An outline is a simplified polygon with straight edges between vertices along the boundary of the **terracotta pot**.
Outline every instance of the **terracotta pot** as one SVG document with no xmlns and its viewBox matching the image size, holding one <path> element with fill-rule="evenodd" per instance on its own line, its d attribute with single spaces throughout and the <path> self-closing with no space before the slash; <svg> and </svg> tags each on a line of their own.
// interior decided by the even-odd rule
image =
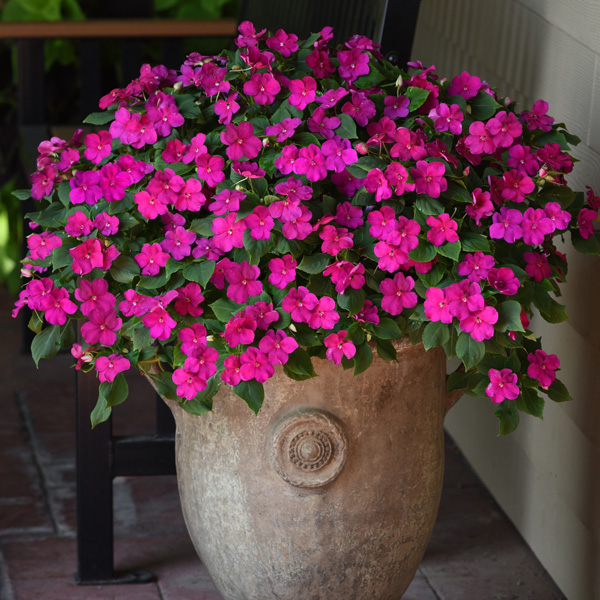
<svg viewBox="0 0 600 600">
<path fill-rule="evenodd" d="M 445 355 L 438 349 L 425 352 L 422 346 L 400 340 L 397 364 L 375 358 L 369 370 L 357 377 L 330 362 L 316 358 L 313 362 L 319 377 L 301 382 L 288 379 L 280 369 L 265 385 L 265 404 L 257 416 L 224 384 L 214 400 L 214 412 L 198 417 L 186 413 L 175 402 L 169 402 L 177 423 L 177 472 L 182 506 L 189 533 L 204 564 L 225 600 L 398 600 L 409 585 L 424 554 L 437 514 L 442 485 L 444 457 L 443 422 L 448 405 L 445 389 Z"/>
</svg>

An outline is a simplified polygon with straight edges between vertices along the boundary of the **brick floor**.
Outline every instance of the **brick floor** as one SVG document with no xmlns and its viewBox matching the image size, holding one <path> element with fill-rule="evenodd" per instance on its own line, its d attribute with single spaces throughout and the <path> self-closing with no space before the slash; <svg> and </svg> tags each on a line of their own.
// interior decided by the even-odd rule
<svg viewBox="0 0 600 600">
<path fill-rule="evenodd" d="M 121 477 L 114 480 L 115 567 L 118 572 L 150 570 L 156 579 L 149 583 L 134 585 L 77 586 L 72 575 L 76 570 L 74 451 L 74 383 L 68 355 L 42 362 L 38 371 L 29 357 L 19 353 L 21 337 L 20 321 L 9 319 L 10 299 L 0 294 L 0 326 L 5 341 L 0 347 L 3 386 L 0 400 L 0 600 L 223 600 L 195 553 L 184 526 L 174 477 Z M 425 558 L 403 600 L 560 600 L 564 597 L 470 469 L 454 445 L 448 441 L 444 490 L 437 523 Z M 153 419 L 137 417 L 145 411 L 123 405 L 122 420 L 114 426 L 124 432 L 136 427 L 149 428 Z"/>
</svg>

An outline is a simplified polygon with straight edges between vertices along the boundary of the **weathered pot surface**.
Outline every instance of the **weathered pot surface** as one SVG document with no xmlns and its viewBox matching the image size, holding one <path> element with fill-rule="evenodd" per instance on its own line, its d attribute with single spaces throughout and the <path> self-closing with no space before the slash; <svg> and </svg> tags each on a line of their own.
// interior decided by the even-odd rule
<svg viewBox="0 0 600 600">
<path fill-rule="evenodd" d="M 445 357 L 439 349 L 427 351 L 401 339 L 396 364 L 375 357 L 369 370 L 356 377 L 325 360 L 313 359 L 318 377 L 301 382 L 290 380 L 280 369 L 265 385 L 265 403 L 257 417 L 225 384 L 214 399 L 214 411 L 199 418 L 189 414 L 170 401 L 177 423 L 177 469 L 182 506 L 188 530 L 202 560 L 226 600 L 398 600 L 409 585 L 424 554 L 437 514 L 443 475 L 443 420 L 446 412 Z"/>
</svg>

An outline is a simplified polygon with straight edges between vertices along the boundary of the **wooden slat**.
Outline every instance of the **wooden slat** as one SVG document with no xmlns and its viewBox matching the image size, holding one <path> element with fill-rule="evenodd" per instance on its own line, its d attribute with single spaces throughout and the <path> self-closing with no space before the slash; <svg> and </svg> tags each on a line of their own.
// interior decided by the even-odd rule
<svg viewBox="0 0 600 600">
<path fill-rule="evenodd" d="M 209 20 L 189 20 L 185 21 L 177 20 L 95 20 L 84 21 L 34 22 L 6 22 L 0 23 L 0 39 L 70 38 L 93 38 L 170 37 L 197 37 L 220 36 L 234 36 L 237 31 L 237 21 L 233 19 Z"/>
</svg>

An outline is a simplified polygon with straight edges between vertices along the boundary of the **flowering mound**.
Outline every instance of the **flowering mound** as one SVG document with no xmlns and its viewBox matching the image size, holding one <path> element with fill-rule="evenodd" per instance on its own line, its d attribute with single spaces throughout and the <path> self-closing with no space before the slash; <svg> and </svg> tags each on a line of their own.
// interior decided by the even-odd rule
<svg viewBox="0 0 600 600">
<path fill-rule="evenodd" d="M 102 421 L 128 394 L 123 372 L 134 367 L 151 377 L 161 393 L 197 415 L 210 410 L 212 398 L 222 383 L 230 386 L 257 412 L 263 400 L 263 385 L 280 363 L 288 376 L 299 381 L 315 375 L 310 358 L 317 355 L 360 373 L 369 367 L 374 350 L 385 360 L 396 360 L 392 339 L 404 336 L 460 358 L 464 367 L 449 377 L 449 387 L 493 400 L 504 433 L 517 426 L 519 410 L 541 417 L 544 393 L 557 402 L 570 397 L 556 376 L 558 357 L 546 354 L 528 326 L 533 309 L 552 324 L 566 318 L 564 307 L 555 300 L 568 265 L 553 243 L 569 232 L 573 245 L 582 252 L 599 253 L 598 235 L 593 228 L 600 202 L 593 192 L 575 194 L 564 182 L 573 165 L 567 149 L 578 140 L 548 116 L 543 100 L 522 113 L 478 78 L 465 72 L 447 82 L 419 63 L 410 63 L 408 73 L 386 62 L 371 41 L 358 35 L 336 49 L 329 48 L 330 27 L 304 42 L 281 30 L 272 35 L 242 23 L 236 51 L 217 56 L 189 55 L 179 71 L 143 65 L 138 79 L 100 99 L 100 111 L 85 119 L 97 133 L 77 132 L 70 142 L 55 138 L 42 143 L 31 190 L 17 195 L 37 199 L 40 210 L 32 214 L 24 272 L 30 278 L 16 304 L 33 310 L 30 326 L 38 333 L 31 349 L 36 362 L 69 346 L 80 370 L 96 370 L 102 385 L 92 422 Z M 76 319 L 80 341 L 74 343 L 72 321 Z"/>
</svg>

